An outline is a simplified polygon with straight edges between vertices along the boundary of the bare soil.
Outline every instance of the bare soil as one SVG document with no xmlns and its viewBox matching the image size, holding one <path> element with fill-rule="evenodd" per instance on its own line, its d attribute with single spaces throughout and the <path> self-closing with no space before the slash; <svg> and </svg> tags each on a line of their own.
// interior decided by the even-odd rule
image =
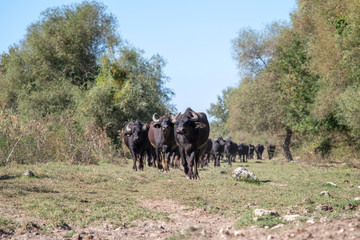
<svg viewBox="0 0 360 240">
<path fill-rule="evenodd" d="M 0 232 L 0 239 L 109 239 L 165 239 L 167 238 L 180 239 L 186 238 L 191 239 L 301 239 L 360 239 L 360 213 L 357 218 L 339 220 L 335 221 L 328 221 L 317 223 L 305 223 L 297 222 L 284 226 L 277 226 L 276 229 L 268 229 L 255 227 L 251 227 L 235 230 L 233 226 L 236 220 L 208 213 L 202 209 L 180 205 L 171 200 L 165 199 L 160 201 L 141 200 L 141 204 L 145 207 L 155 211 L 165 212 L 170 215 L 168 221 L 138 221 L 133 223 L 129 226 L 125 225 L 120 227 L 115 228 L 110 225 L 93 226 L 83 229 L 75 227 L 63 226 L 50 232 L 41 230 L 45 224 L 41 220 L 20 215 L 16 215 L 12 214 L 14 210 L 0 208 L 0 215 L 12 219 L 17 222 L 23 223 L 16 231 L 9 234 Z M 68 236 L 71 230 L 77 233 L 72 236 Z"/>
</svg>

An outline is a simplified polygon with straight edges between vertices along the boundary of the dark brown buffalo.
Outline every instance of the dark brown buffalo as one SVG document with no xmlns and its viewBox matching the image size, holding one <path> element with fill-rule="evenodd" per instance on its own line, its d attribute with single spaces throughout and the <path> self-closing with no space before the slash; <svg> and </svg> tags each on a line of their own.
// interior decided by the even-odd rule
<svg viewBox="0 0 360 240">
<path fill-rule="evenodd" d="M 175 141 L 174 134 L 174 125 L 169 117 L 163 116 L 158 119 L 156 118 L 156 114 L 153 115 L 153 120 L 150 125 L 148 136 L 150 143 L 154 147 L 158 169 L 162 169 L 165 171 L 169 171 L 170 158 L 177 145 Z M 162 166 L 161 160 L 164 162 Z"/>
<path fill-rule="evenodd" d="M 222 137 L 220 137 L 218 138 L 213 140 L 212 152 L 214 157 L 214 167 L 220 167 L 220 159 L 224 152 L 224 146 L 226 142 L 227 141 L 224 141 Z"/>
<path fill-rule="evenodd" d="M 151 144 L 148 138 L 148 137 L 147 137 L 145 153 L 144 159 L 146 157 L 148 162 L 148 166 L 151 167 L 151 166 L 156 167 L 156 161 L 155 150 Z M 150 130 L 150 125 L 148 123 L 144 123 L 146 126 L 147 131 L 146 132 L 146 137 L 147 135 L 148 136 L 149 128 Z M 144 160 L 145 162 L 145 159 Z"/>
<path fill-rule="evenodd" d="M 247 160 L 249 152 L 249 146 L 242 143 L 238 145 L 238 154 L 240 159 L 240 163 L 241 161 L 243 162 L 247 162 Z"/>
<path fill-rule="evenodd" d="M 213 144 L 211 139 L 208 139 L 206 144 L 205 144 L 201 150 L 200 165 L 203 169 L 204 166 L 209 166 L 210 159 L 213 155 L 212 154 L 212 148 Z"/>
<path fill-rule="evenodd" d="M 175 139 L 178 145 L 183 167 L 185 173 L 189 179 L 195 179 L 199 178 L 197 167 L 198 165 L 202 147 L 206 144 L 209 136 L 210 129 L 206 114 L 204 113 L 198 113 L 189 108 L 183 114 L 179 113 L 173 117 L 173 122 L 175 125 Z"/>
<path fill-rule="evenodd" d="M 147 130 L 146 125 L 142 123 L 138 120 L 137 119 L 134 123 L 130 123 L 126 124 L 123 130 L 123 135 L 124 141 L 126 145 L 129 149 L 132 155 L 133 161 L 133 170 L 138 171 L 136 163 L 138 159 L 139 162 L 139 170 L 143 170 L 144 166 L 143 161 L 143 157 L 145 153 L 146 149 L 147 135 L 146 136 Z"/>
<path fill-rule="evenodd" d="M 254 157 L 255 146 L 251 144 L 249 144 L 249 159 L 253 159 Z"/>
<path fill-rule="evenodd" d="M 224 150 L 225 155 L 228 161 L 228 165 L 231 166 L 232 164 L 233 159 L 235 159 L 238 152 L 238 145 L 229 138 L 226 141 L 225 145 Z"/>
<path fill-rule="evenodd" d="M 180 157 L 179 148 L 178 145 L 172 153 L 171 167 L 176 168 L 180 168 Z"/>
<path fill-rule="evenodd" d="M 262 155 L 265 148 L 264 149 L 264 145 L 260 144 L 257 144 L 255 147 L 255 151 L 257 155 L 257 159 L 262 159 Z"/>
<path fill-rule="evenodd" d="M 270 144 L 269 146 L 268 144 L 267 150 L 269 159 L 272 159 L 274 157 L 276 146 L 272 144 Z"/>
</svg>

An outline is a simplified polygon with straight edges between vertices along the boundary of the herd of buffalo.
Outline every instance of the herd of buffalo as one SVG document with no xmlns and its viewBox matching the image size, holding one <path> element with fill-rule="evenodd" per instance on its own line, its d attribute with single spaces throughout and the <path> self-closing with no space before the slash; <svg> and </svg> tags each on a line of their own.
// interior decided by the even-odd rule
<svg viewBox="0 0 360 240">
<path fill-rule="evenodd" d="M 262 154 L 265 148 L 264 145 L 259 144 L 255 146 L 253 145 L 237 144 L 229 138 L 225 140 L 221 137 L 217 139 L 209 139 L 210 129 L 206 114 L 193 111 L 191 108 L 187 108 L 183 114 L 179 113 L 172 117 L 164 116 L 157 118 L 155 113 L 153 116 L 153 121 L 149 124 L 138 121 L 126 124 L 123 130 L 123 136 L 125 144 L 129 149 L 132 155 L 133 161 L 133 170 L 143 170 L 144 166 L 144 159 L 147 158 L 149 166 L 157 166 L 159 170 L 168 171 L 170 166 L 178 168 L 180 159 L 186 175 L 189 179 L 195 179 L 199 178 L 198 171 L 198 166 L 202 167 L 209 164 L 210 160 L 214 160 L 214 167 L 220 167 L 220 158 L 225 156 L 230 166 L 238 154 L 241 161 L 246 162 L 248 158 L 252 159 L 255 151 L 257 155 L 257 159 L 262 159 Z M 275 149 L 275 145 L 268 145 L 267 149 L 270 160 L 274 155 Z M 137 160 L 139 164 L 137 169 Z"/>
</svg>

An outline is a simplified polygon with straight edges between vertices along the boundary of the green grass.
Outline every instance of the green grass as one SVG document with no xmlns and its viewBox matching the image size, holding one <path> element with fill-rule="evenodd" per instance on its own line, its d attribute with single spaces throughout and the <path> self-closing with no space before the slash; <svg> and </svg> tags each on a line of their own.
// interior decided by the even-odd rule
<svg viewBox="0 0 360 240">
<path fill-rule="evenodd" d="M 54 228 L 67 224 L 71 226 L 77 225 L 83 227 L 105 223 L 117 226 L 124 224 L 130 224 L 135 220 L 149 219 L 167 221 L 168 213 L 155 211 L 145 208 L 141 204 L 141 200 L 154 200 L 171 199 L 179 204 L 203 209 L 211 214 L 220 214 L 234 219 L 236 228 L 252 225 L 265 226 L 273 225 L 281 222 L 281 218 L 273 217 L 264 217 L 255 222 L 253 214 L 254 209 L 261 208 L 278 211 L 280 216 L 288 214 L 289 209 L 296 212 L 305 218 L 319 219 L 325 217 L 332 219 L 338 219 L 352 217 L 359 203 L 352 200 L 360 195 L 360 174 L 358 170 L 342 166 L 327 168 L 298 163 L 289 163 L 277 159 L 259 161 L 251 160 L 247 163 L 239 163 L 239 159 L 231 168 L 225 167 L 199 169 L 201 180 L 188 180 L 182 171 L 173 169 L 168 173 L 163 173 L 153 168 L 146 167 L 144 172 L 134 172 L 130 161 L 126 164 L 101 163 L 97 165 L 78 166 L 59 163 L 51 163 L 31 165 L 20 165 L 10 164 L 0 168 L 0 205 L 11 212 L 39 218 L 46 222 L 47 228 Z M 241 181 L 237 181 L 231 177 L 232 170 L 240 166 L 245 167 L 256 175 L 260 179 L 257 183 Z M 11 213 L 0 219 L 0 229 L 9 231 L 17 226 L 11 218 Z M 315 207 L 321 204 L 327 204 L 333 206 L 333 211 L 324 211 Z M 28 169 L 32 170 L 36 176 L 30 178 L 21 176 Z M 320 191 L 330 191 L 330 197 L 322 196 Z M 347 204 L 352 204 L 352 209 L 346 210 Z M 336 187 L 326 183 L 335 182 Z M 75 233 L 69 232 L 69 236 Z M 226 166 L 226 162 L 221 165 Z"/>
</svg>

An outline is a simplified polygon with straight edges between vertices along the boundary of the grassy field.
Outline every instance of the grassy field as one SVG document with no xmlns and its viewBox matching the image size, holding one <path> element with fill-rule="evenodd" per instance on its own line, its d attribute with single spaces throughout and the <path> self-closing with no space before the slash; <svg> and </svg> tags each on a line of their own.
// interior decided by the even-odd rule
<svg viewBox="0 0 360 240">
<path fill-rule="evenodd" d="M 0 168 L 0 231 L 7 233 L 15 232 L 22 228 L 24 232 L 35 228 L 44 234 L 54 228 L 70 226 L 87 227 L 105 223 L 115 226 L 131 225 L 134 220 L 156 220 L 167 221 L 168 213 L 156 211 L 143 207 L 142 201 L 170 199 L 181 205 L 199 208 L 213 214 L 217 214 L 233 219 L 236 228 L 254 225 L 261 227 L 285 223 L 281 216 L 297 213 L 301 216 L 301 221 L 312 219 L 319 222 L 321 218 L 334 219 L 350 218 L 357 212 L 359 201 L 354 201 L 354 198 L 360 196 L 360 170 L 338 165 L 315 166 L 298 162 L 288 163 L 281 159 L 267 160 L 251 160 L 247 163 L 239 163 L 238 158 L 231 168 L 227 167 L 213 168 L 212 166 L 199 170 L 200 180 L 188 180 L 182 171 L 173 168 L 169 173 L 163 173 L 153 168 L 146 167 L 144 172 L 133 172 L 131 162 L 119 164 L 101 163 L 97 165 L 78 166 L 59 163 L 53 163 L 30 165 L 19 165 L 11 164 Z M 231 177 L 232 170 L 240 166 L 245 167 L 259 177 L 260 183 L 239 181 Z M 253 213 L 255 208 L 260 208 L 279 211 L 280 216 L 264 217 L 255 222 Z M 36 176 L 30 177 L 21 175 L 28 169 L 32 170 Z M 323 191 L 329 191 L 330 197 L 319 194 Z M 69 236 L 76 233 L 71 229 Z M 336 183 L 336 187 L 327 182 Z M 221 166 L 228 166 L 223 162 Z"/>
</svg>

